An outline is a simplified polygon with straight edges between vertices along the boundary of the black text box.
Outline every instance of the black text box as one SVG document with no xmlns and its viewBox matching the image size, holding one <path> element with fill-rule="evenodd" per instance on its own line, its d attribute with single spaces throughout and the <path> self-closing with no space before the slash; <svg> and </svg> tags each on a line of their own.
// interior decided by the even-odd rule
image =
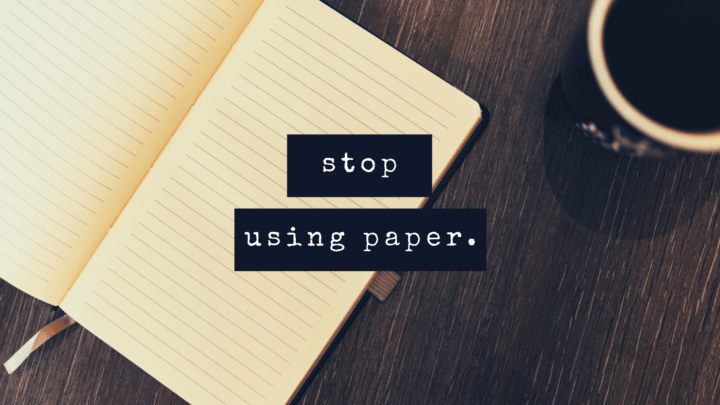
<svg viewBox="0 0 720 405">
<path fill-rule="evenodd" d="M 288 135 L 287 146 L 287 197 L 429 197 L 432 191 L 432 135 Z"/>
<path fill-rule="evenodd" d="M 235 270 L 452 270 L 486 270 L 486 213 L 484 209 L 445 209 L 441 210 L 401 209 L 235 209 Z"/>
</svg>

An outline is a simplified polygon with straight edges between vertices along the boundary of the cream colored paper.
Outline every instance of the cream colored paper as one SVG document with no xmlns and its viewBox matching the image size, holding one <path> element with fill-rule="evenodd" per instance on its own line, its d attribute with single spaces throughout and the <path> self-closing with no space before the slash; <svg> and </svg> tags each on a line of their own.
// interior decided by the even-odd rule
<svg viewBox="0 0 720 405">
<path fill-rule="evenodd" d="M 423 201 L 418 198 L 402 199 L 286 198 L 286 136 L 291 133 L 432 133 L 434 137 L 433 177 L 438 180 L 480 116 L 478 104 L 318 1 L 266 0 L 225 60 L 63 302 L 61 307 L 95 334 L 189 402 L 200 404 L 282 404 L 288 401 L 367 286 L 373 273 L 233 272 L 233 209 L 237 207 L 296 208 L 416 208 Z"/>
<path fill-rule="evenodd" d="M 131 1 L 107 0 L 4 0 L 0 6 L 0 277 L 35 297 L 53 304 L 60 302 L 130 197 L 259 5 L 259 0 L 177 0 Z"/>
</svg>

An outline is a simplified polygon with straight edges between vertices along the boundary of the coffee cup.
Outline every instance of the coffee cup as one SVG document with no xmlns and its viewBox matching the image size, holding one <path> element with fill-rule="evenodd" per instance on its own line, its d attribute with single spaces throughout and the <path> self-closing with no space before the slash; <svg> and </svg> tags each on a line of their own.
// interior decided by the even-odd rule
<svg viewBox="0 0 720 405">
<path fill-rule="evenodd" d="M 706 153 L 720 151 L 720 1 L 620 0 L 594 0 L 587 17 L 572 39 L 561 73 L 564 92 L 580 128 L 597 143 L 616 152 L 639 156 L 662 157 L 681 151 Z"/>
</svg>

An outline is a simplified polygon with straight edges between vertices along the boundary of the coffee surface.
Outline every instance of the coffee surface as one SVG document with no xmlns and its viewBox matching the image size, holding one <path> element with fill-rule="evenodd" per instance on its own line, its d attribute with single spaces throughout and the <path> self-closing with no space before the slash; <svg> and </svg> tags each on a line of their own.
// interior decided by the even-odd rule
<svg viewBox="0 0 720 405">
<path fill-rule="evenodd" d="M 659 123 L 681 130 L 694 132 L 720 129 L 720 1 L 618 0 L 612 7 L 607 20 L 604 35 L 604 48 L 611 76 L 626 99 L 641 112 Z"/>
</svg>

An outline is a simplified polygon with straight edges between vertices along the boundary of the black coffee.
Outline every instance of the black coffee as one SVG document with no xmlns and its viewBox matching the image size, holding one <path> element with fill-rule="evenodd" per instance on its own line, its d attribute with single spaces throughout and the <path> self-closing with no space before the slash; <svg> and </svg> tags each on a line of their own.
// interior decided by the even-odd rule
<svg viewBox="0 0 720 405">
<path fill-rule="evenodd" d="M 660 0 L 617 0 L 610 11 L 606 24 L 604 37 L 606 58 L 612 78 L 626 99 L 641 112 L 659 123 L 682 130 L 691 131 L 703 131 L 720 129 L 720 0 L 699 1 L 695 0 L 678 1 Z"/>
</svg>

